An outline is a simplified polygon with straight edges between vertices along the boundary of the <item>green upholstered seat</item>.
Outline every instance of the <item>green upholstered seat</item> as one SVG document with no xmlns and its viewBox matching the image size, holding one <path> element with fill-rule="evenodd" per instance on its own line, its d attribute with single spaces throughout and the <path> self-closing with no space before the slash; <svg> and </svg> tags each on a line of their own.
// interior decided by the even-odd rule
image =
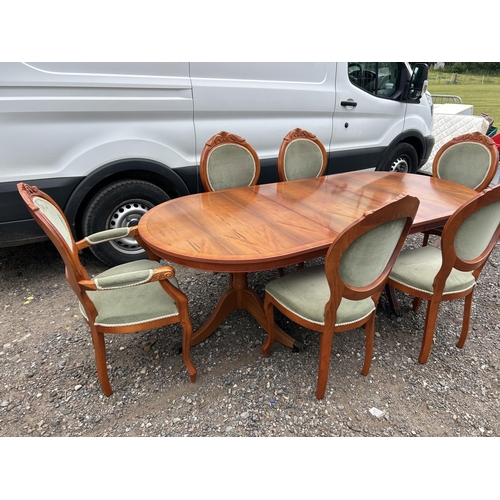
<svg viewBox="0 0 500 500">
<path fill-rule="evenodd" d="M 418 248 L 405 250 L 401 252 L 390 274 L 391 279 L 416 290 L 432 293 L 434 279 L 442 265 L 442 255 L 440 250 L 434 247 L 427 246 Z M 464 272 L 453 268 L 446 281 L 443 294 L 447 294 L 465 291 L 471 288 L 475 285 L 475 279 L 471 272 Z"/>
<path fill-rule="evenodd" d="M 339 276 L 348 286 L 361 287 L 368 286 L 377 279 L 386 266 L 401 235 L 406 219 L 398 219 L 380 225 L 359 237 L 350 244 L 339 263 Z M 308 268 L 304 268 L 284 276 L 267 284 L 266 291 L 288 310 L 307 320 L 320 325 L 324 325 L 324 309 L 330 298 L 330 287 L 326 277 L 324 265 Z M 343 297 L 337 310 L 336 327 L 354 323 L 370 315 L 375 309 L 376 305 L 370 297 L 359 300 L 351 300 Z"/>
<path fill-rule="evenodd" d="M 402 250 L 390 274 L 390 279 L 396 282 L 421 292 L 432 294 L 434 290 L 434 280 L 443 265 L 442 251 L 434 247 L 427 246 L 413 249 Z M 500 201 L 491 203 L 471 214 L 461 223 L 454 236 L 454 250 L 458 258 L 466 261 L 474 260 L 483 253 L 491 240 L 500 223 Z M 473 287 L 476 281 L 471 271 L 461 271 L 452 267 L 442 291 L 443 295 L 465 292 Z"/>
<path fill-rule="evenodd" d="M 150 270 L 161 267 L 157 261 L 139 260 L 114 267 L 94 277 L 94 281 L 98 284 L 106 279 L 106 285 L 109 289 L 88 292 L 89 297 L 96 307 L 98 315 L 95 320 L 95 325 L 110 327 L 127 326 L 170 317 L 177 315 L 178 311 L 174 301 L 162 288 L 159 282 L 146 283 L 141 285 L 140 291 L 132 286 L 128 286 L 119 278 L 127 273 L 144 274 L 144 279 L 147 279 Z M 80 302 L 80 311 L 87 320 L 86 312 Z M 176 278 L 168 280 L 177 287 L 178 285 Z M 117 288 L 113 289 L 113 279 Z"/>
<path fill-rule="evenodd" d="M 304 268 L 288 274 L 267 284 L 265 290 L 286 309 L 313 323 L 324 325 L 324 313 L 325 307 L 330 297 L 330 290 L 323 266 L 315 266 Z M 356 301 L 343 298 L 337 311 L 336 326 L 345 325 L 358 321 L 370 315 L 376 309 L 373 301 L 371 297 Z"/>
</svg>

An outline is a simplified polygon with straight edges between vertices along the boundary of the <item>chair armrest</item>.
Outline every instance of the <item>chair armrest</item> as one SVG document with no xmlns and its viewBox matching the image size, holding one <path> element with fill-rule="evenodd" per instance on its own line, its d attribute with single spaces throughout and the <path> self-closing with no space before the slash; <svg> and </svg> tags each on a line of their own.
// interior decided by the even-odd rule
<svg viewBox="0 0 500 500">
<path fill-rule="evenodd" d="M 154 269 L 129 272 L 102 278 L 96 278 L 92 280 L 81 280 L 79 284 L 81 288 L 88 291 L 105 290 L 111 290 L 130 287 L 157 281 L 169 280 L 175 276 L 175 270 L 170 266 L 163 266 Z"/>
<path fill-rule="evenodd" d="M 80 251 L 94 245 L 119 239 L 126 237 L 134 237 L 139 245 L 144 249 L 149 259 L 159 262 L 161 258 L 151 250 L 142 240 L 139 235 L 138 226 L 134 226 L 132 227 L 126 227 L 102 231 L 88 236 L 77 242 L 76 243 L 77 250 Z"/>
<path fill-rule="evenodd" d="M 132 236 L 136 236 L 137 232 L 137 226 L 132 227 L 125 227 L 107 230 L 92 234 L 75 243 L 79 251 L 90 246 L 127 237 Z"/>
</svg>

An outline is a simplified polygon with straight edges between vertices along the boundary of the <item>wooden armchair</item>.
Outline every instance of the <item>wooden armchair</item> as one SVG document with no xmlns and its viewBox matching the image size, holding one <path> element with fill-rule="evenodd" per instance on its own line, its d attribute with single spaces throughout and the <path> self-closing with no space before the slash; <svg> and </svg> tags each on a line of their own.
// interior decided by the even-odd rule
<svg viewBox="0 0 500 500">
<path fill-rule="evenodd" d="M 104 333 L 119 334 L 137 332 L 179 322 L 183 329 L 182 352 L 184 362 L 193 383 L 196 378 L 196 369 L 190 359 L 190 349 L 192 326 L 189 318 L 187 297 L 178 287 L 174 269 L 169 266 L 162 266 L 159 262 L 159 258 L 143 245 L 137 231 L 137 227 L 116 229 L 100 232 L 75 242 L 68 223 L 63 213 L 53 199 L 34 186 L 18 183 L 18 190 L 32 216 L 49 237 L 59 252 L 65 264 L 66 278 L 79 300 L 80 311 L 90 328 L 94 348 L 98 379 L 103 392 L 107 397 L 112 394 L 107 369 Z M 145 249 L 149 258 L 119 265 L 91 278 L 80 262 L 78 252 L 83 249 L 109 240 L 133 236 Z"/>
</svg>

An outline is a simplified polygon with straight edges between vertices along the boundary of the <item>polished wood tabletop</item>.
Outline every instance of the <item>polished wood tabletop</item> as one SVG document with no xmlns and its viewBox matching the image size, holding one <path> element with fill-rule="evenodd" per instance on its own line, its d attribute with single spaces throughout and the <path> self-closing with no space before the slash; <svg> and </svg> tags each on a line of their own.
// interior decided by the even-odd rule
<svg viewBox="0 0 500 500">
<path fill-rule="evenodd" d="M 474 190 L 453 182 L 424 175 L 389 172 L 357 171 L 321 177 L 196 194 L 170 200 L 149 210 L 139 221 L 139 234 L 142 240 L 165 260 L 193 268 L 231 273 L 230 284 L 209 321 L 193 335 L 193 346 L 211 334 L 230 311 L 236 308 L 247 308 L 265 329 L 266 323 L 259 297 L 248 287 L 247 272 L 278 268 L 324 255 L 335 237 L 346 227 L 368 210 L 372 210 L 404 193 L 415 196 L 421 201 L 412 229 L 412 233 L 443 225 L 452 213 L 465 202 L 477 194 Z M 284 335 L 280 340 L 287 345 L 293 345 L 294 341 Z"/>
<path fill-rule="evenodd" d="M 302 180 L 283 182 L 190 195 L 170 200 L 148 211 L 140 220 L 139 233 L 143 240 L 160 255 L 167 260 L 193 268 L 233 272 L 272 269 L 320 255 L 326 250 L 338 233 L 368 210 L 373 209 L 403 193 L 419 197 L 420 205 L 412 230 L 416 232 L 442 225 L 458 207 L 477 193 L 471 189 L 453 182 L 424 175 L 358 171 Z"/>
</svg>

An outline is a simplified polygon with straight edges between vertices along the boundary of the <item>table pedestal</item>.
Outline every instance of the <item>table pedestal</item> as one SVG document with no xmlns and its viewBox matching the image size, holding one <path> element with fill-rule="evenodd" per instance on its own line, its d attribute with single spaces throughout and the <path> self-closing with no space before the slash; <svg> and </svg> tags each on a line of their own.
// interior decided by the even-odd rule
<svg viewBox="0 0 500 500">
<path fill-rule="evenodd" d="M 191 347 L 201 342 L 214 332 L 231 311 L 238 309 L 246 309 L 258 322 L 264 329 L 267 333 L 267 323 L 261 299 L 254 290 L 248 288 L 247 272 L 230 273 L 230 280 L 228 288 L 222 295 L 219 300 L 215 309 L 205 323 L 197 330 L 192 334 Z M 296 350 L 302 350 L 303 346 L 300 342 L 284 332 L 284 331 L 276 325 L 276 339 L 286 346 Z"/>
</svg>

